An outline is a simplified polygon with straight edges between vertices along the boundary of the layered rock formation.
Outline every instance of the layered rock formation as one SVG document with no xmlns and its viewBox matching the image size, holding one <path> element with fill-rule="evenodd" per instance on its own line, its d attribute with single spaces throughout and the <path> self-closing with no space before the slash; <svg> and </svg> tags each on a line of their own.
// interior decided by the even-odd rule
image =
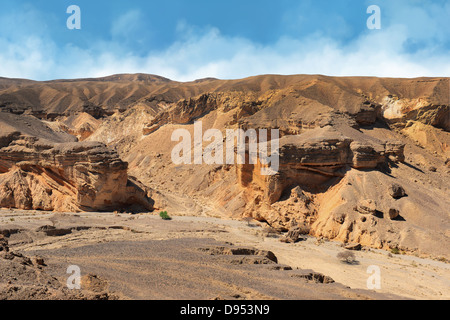
<svg viewBox="0 0 450 320">
<path fill-rule="evenodd" d="M 389 142 L 361 140 L 359 141 L 344 135 L 331 126 L 314 129 L 300 135 L 289 135 L 280 139 L 280 169 L 276 175 L 263 177 L 260 173 L 260 168 L 253 167 L 253 172 L 244 172 L 252 167 L 248 165 L 241 165 L 237 171 L 243 185 L 249 185 L 252 179 L 264 181 L 262 187 L 265 192 L 265 197 L 270 204 L 277 202 L 287 187 L 294 186 L 304 186 L 310 188 L 321 185 L 336 177 L 340 178 L 344 177 L 345 171 L 350 168 L 359 169 L 373 169 L 386 164 L 390 161 L 394 162 L 401 162 L 405 160 L 404 151 L 405 144 L 399 141 Z"/>
<path fill-rule="evenodd" d="M 450 83 L 446 78 L 389 79 L 355 77 L 351 78 L 337 78 L 321 76 L 263 76 L 227 81 L 212 79 L 182 83 L 150 75 L 119 75 L 100 79 L 42 82 L 1 79 L 0 106 L 7 116 L 17 115 L 18 119 L 6 123 L 27 119 L 18 136 L 2 134 L 1 142 L 3 150 L 2 176 L 25 195 L 32 181 L 22 175 L 36 175 L 33 170 L 40 168 L 48 180 L 45 168 L 52 167 L 51 174 L 57 173 L 70 182 L 71 205 L 78 210 L 116 207 L 108 203 L 108 195 L 118 203 L 140 202 L 141 196 L 135 196 L 131 201 L 112 185 L 121 185 L 120 190 L 127 190 L 126 166 L 118 157 L 129 163 L 128 171 L 154 190 L 155 207 L 179 214 L 207 214 L 236 217 L 251 216 L 287 232 L 293 219 L 310 234 L 346 242 L 356 242 L 378 248 L 400 248 L 411 251 L 448 255 L 449 203 L 448 160 L 450 156 Z M 194 136 L 194 121 L 202 121 L 203 130 L 220 129 L 225 137 L 226 129 L 279 129 L 280 165 L 277 175 L 265 176 L 261 174 L 262 164 L 228 165 L 175 165 L 171 160 L 171 152 L 176 143 L 170 139 L 175 129 L 186 129 Z M 389 190 L 395 182 L 405 190 L 405 196 L 392 197 Z M 60 185 L 53 183 L 49 189 L 63 199 Z M 2 202 L 11 203 L 12 196 L 4 191 Z M 31 159 L 26 161 L 13 157 L 15 153 Z M 105 145 L 116 150 L 117 154 L 104 149 Z M 361 207 L 361 200 L 372 205 Z M 46 203 L 43 208 L 59 207 Z M 41 139 L 67 145 L 50 144 Z M 73 144 L 76 138 L 85 142 Z M 27 181 L 23 188 L 19 181 Z M 29 140 L 37 136 L 42 140 Z M 203 141 L 203 148 L 210 143 Z M 98 178 L 109 172 L 108 177 Z"/>
<path fill-rule="evenodd" d="M 43 210 L 50 211 L 111 211 L 134 207 L 135 210 L 152 210 L 153 203 L 149 196 L 149 190 L 138 182 L 128 177 L 127 170 L 128 164 L 122 161 L 116 152 L 110 150 L 104 144 L 97 142 L 55 142 L 24 134 L 16 130 L 3 131 L 0 137 L 0 206 L 10 208 Z"/>
</svg>

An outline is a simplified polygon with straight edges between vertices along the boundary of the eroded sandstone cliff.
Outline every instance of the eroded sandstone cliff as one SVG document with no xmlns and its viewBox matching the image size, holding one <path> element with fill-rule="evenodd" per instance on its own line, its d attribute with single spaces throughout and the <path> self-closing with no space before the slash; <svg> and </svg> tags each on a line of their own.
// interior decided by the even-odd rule
<svg viewBox="0 0 450 320">
<path fill-rule="evenodd" d="M 113 211 L 128 208 L 150 211 L 153 203 L 149 196 L 149 190 L 138 182 L 128 177 L 128 164 L 120 159 L 117 153 L 100 142 L 74 142 L 67 136 L 59 135 L 64 142 L 56 142 L 21 133 L 19 128 L 8 128 L 4 124 L 0 139 L 0 206 L 8 208 L 29 209 L 52 211 Z M 17 116 L 7 116 L 11 124 Z M 33 123 L 37 120 L 27 117 L 22 117 Z"/>
</svg>

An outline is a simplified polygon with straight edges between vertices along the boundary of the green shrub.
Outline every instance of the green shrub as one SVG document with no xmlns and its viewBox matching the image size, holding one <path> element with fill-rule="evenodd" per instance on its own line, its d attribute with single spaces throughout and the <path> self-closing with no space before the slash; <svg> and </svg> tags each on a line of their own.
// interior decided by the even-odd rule
<svg viewBox="0 0 450 320">
<path fill-rule="evenodd" d="M 391 251 L 391 253 L 397 255 L 401 253 L 399 249 L 397 248 L 392 248 Z"/>
<path fill-rule="evenodd" d="M 159 214 L 162 219 L 165 220 L 172 220 L 172 218 L 168 215 L 167 211 L 161 211 L 163 212 L 159 212 L 161 213 Z"/>
</svg>

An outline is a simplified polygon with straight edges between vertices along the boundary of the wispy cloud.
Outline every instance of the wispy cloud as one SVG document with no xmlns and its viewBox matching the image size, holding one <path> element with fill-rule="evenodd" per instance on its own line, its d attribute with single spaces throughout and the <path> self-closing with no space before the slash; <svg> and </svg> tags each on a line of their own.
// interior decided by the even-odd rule
<svg viewBox="0 0 450 320">
<path fill-rule="evenodd" d="M 112 23 L 111 34 L 115 37 L 125 38 L 136 32 L 143 31 L 138 29 L 141 25 L 140 21 L 143 17 L 141 12 L 137 9 L 133 9 L 125 13 Z"/>
</svg>

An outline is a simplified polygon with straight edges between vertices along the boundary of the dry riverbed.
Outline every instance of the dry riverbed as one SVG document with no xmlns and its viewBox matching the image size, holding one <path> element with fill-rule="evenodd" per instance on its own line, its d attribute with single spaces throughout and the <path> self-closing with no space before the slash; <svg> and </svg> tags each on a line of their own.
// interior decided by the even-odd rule
<svg viewBox="0 0 450 320">
<path fill-rule="evenodd" d="M 364 248 L 360 251 L 354 251 L 357 262 L 353 264 L 342 263 L 336 256 L 345 249 L 338 242 L 320 241 L 310 236 L 294 244 L 282 243 L 277 235 L 266 236 L 263 224 L 207 217 L 174 216 L 170 221 L 163 221 L 158 215 L 140 214 L 135 215 L 106 213 L 57 214 L 29 211 L 0 210 L 0 233 L 6 236 L 11 251 L 19 252 L 28 257 L 42 256 L 46 265 L 42 270 L 64 283 L 68 276 L 67 268 L 70 264 L 79 266 L 83 275 L 91 275 L 87 283 L 97 292 L 107 290 L 116 297 L 126 299 L 358 299 L 387 299 L 394 298 L 431 299 L 450 299 L 450 265 L 446 262 L 405 255 L 394 255 L 384 251 Z M 377 266 L 381 272 L 381 289 L 367 290 L 368 266 Z"/>
</svg>

